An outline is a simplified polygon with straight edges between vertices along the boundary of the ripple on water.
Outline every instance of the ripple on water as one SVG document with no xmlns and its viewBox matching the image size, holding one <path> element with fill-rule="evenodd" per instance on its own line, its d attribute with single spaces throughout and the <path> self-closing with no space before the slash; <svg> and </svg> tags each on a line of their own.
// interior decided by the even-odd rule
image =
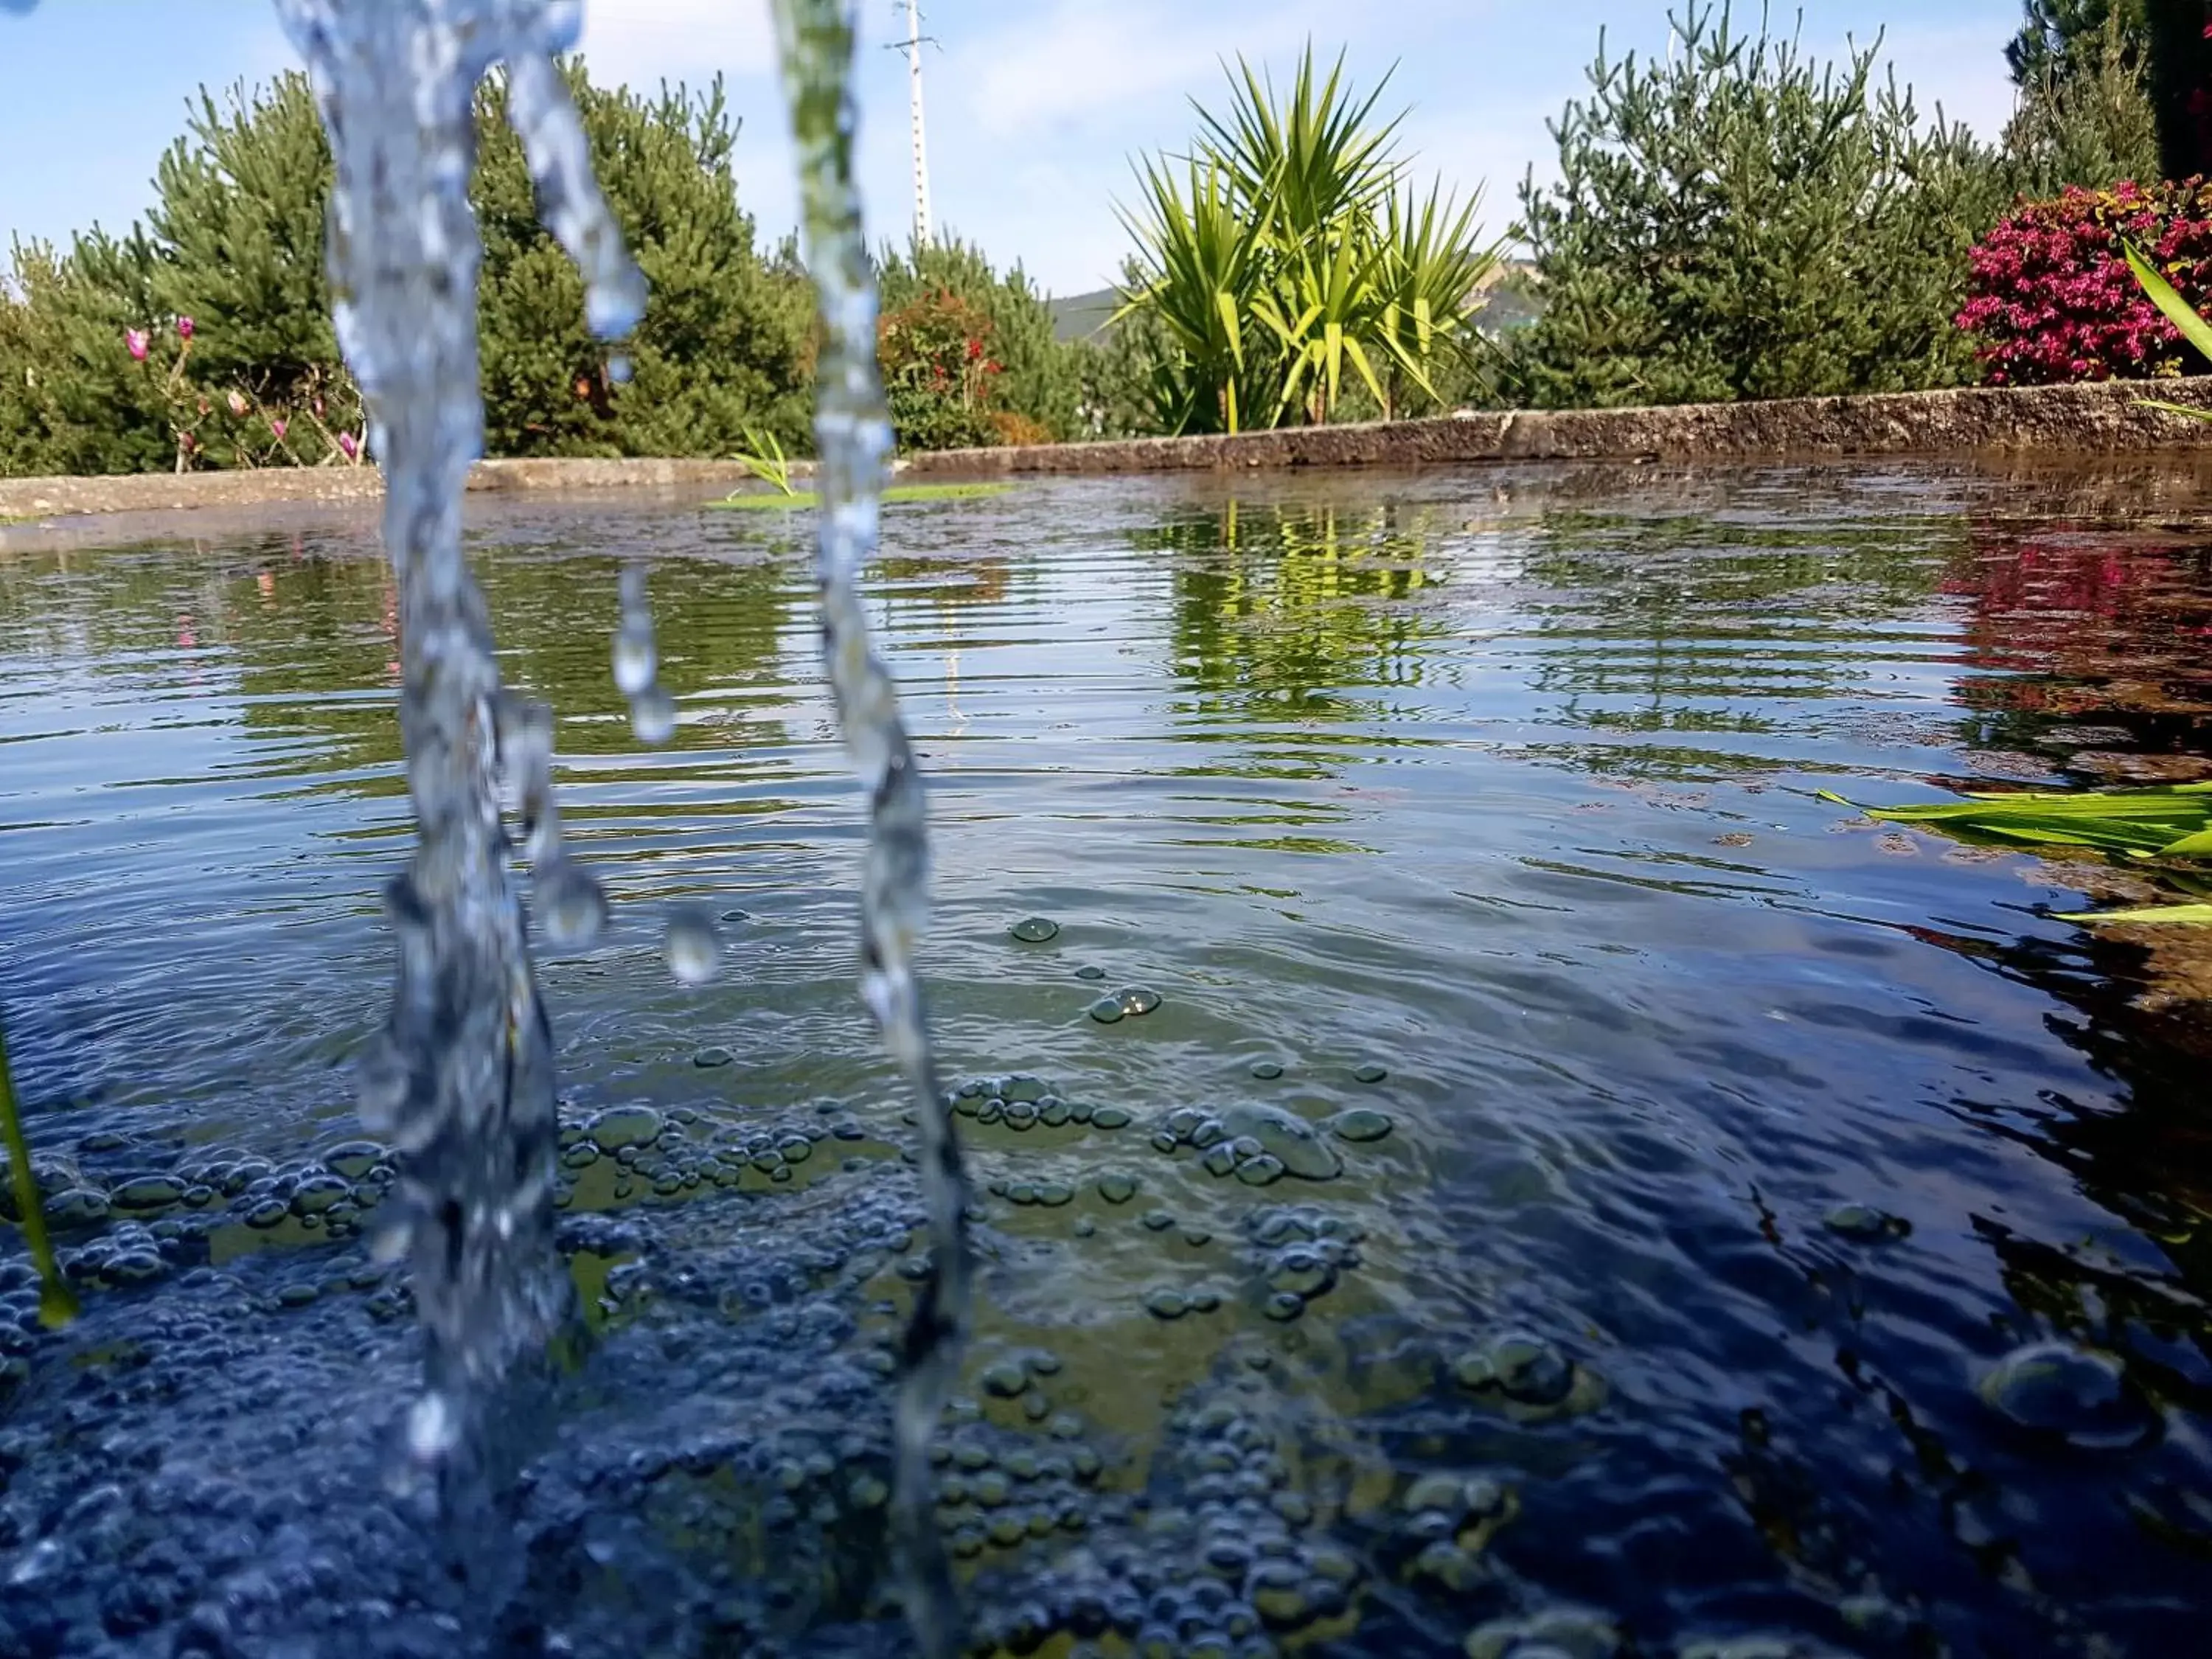
<svg viewBox="0 0 2212 1659">
<path fill-rule="evenodd" d="M 1057 483 L 893 520 L 873 601 L 930 775 L 942 934 L 922 966 L 957 1085 L 994 1261 L 971 1403 L 945 1437 L 988 1458 L 944 1516 L 980 1622 L 1024 1650 L 1156 1632 L 1177 1652 L 1317 1643 L 1366 1659 L 1420 1641 L 1516 1657 L 1812 1640 L 1757 1632 L 1809 1581 L 1838 1585 L 1828 1640 L 2039 1652 L 2045 1613 L 2115 1650 L 2182 1651 L 2197 1632 L 2172 1608 L 2205 1467 L 2183 1309 L 2212 1292 L 2185 1246 L 2191 1071 L 2128 1000 L 2160 987 L 2022 902 L 2023 861 L 1890 858 L 1802 780 L 1867 800 L 1926 798 L 1928 779 L 2018 778 L 2203 752 L 2212 576 L 2197 532 L 2108 537 L 2137 497 L 2018 475 L 1815 469 L 1697 477 L 1649 467 L 1627 492 L 1610 474 Z M 320 526 L 136 548 L 12 552 L 0 592 L 0 969 L 40 1190 L 87 1315 L 75 1334 L 44 1334 L 27 1264 L 0 1254 L 0 1390 L 43 1449 L 9 1475 L 41 1516 L 112 1483 L 156 1526 L 166 1498 L 120 1448 L 139 1434 L 183 1463 L 257 1469 L 246 1559 L 287 1566 L 294 1524 L 395 1608 L 409 1606 L 403 1539 L 296 1468 L 404 1370 L 404 1276 L 367 1260 L 395 1192 L 386 1149 L 355 1135 L 345 1065 L 371 1038 L 390 962 L 376 895 L 405 847 L 380 561 L 364 532 Z M 563 1075 L 560 1200 L 597 1353 L 586 1404 L 523 1522 L 587 1516 L 591 1546 L 680 1608 L 713 1605 L 747 1539 L 836 1563 L 880 1524 L 895 1322 L 919 1265 L 903 1123 L 851 988 L 854 803 L 817 679 L 803 531 L 647 508 L 471 506 L 510 678 L 553 704 L 574 865 L 538 872 L 535 918 Z M 642 748 L 575 597 L 611 614 L 617 557 L 653 552 L 668 748 Z M 676 986 L 643 919 L 697 902 L 743 947 L 744 971 Z M 201 1599 L 228 1609 L 234 1646 L 279 1648 L 278 1614 L 196 1568 L 137 1642 L 167 1651 Z M 567 1608 L 580 1651 L 680 1650 L 677 1616 Z M 103 1641 L 88 1516 L 36 1583 Z M 877 1587 L 861 1566 L 830 1590 L 787 1561 L 745 1580 L 860 1623 Z M 1350 1444 L 1365 1474 L 1348 1513 L 1328 1461 Z M 1993 1358 L 1990 1329 L 2068 1334 Z M 100 1420 L 62 1437 L 79 1377 Z"/>
</svg>

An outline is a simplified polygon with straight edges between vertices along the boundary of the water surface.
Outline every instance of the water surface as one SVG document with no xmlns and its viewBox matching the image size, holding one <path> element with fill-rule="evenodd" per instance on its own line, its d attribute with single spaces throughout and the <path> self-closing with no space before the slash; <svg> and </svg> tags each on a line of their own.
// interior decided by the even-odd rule
<svg viewBox="0 0 2212 1659">
<path fill-rule="evenodd" d="M 932 787 L 937 909 L 919 961 L 984 1196 L 980 1329 L 947 1442 L 945 1518 L 983 1631 L 1018 1649 L 1111 1630 L 1182 1652 L 1503 1652 L 1549 1610 L 1586 1610 L 1559 1643 L 1600 1651 L 1606 1620 L 1646 1653 L 1764 1633 L 1817 1652 L 2173 1652 L 2212 1542 L 2204 969 L 2052 920 L 2101 879 L 1869 825 L 1814 792 L 1890 803 L 1948 787 L 2212 775 L 2212 536 L 2185 475 L 1826 468 L 1686 473 L 1653 468 L 1032 483 L 1004 498 L 890 509 L 870 599 Z M 354 1652 L 372 1602 L 425 1619 L 415 1651 L 469 1650 L 397 1541 L 369 1548 L 380 1496 L 280 1501 L 397 1408 L 412 1333 L 362 1249 L 385 1168 L 354 1126 L 348 1061 L 382 1017 L 391 965 L 377 898 L 410 835 L 398 754 L 394 592 L 366 520 L 341 516 L 0 550 L 0 1005 L 48 1187 L 79 1195 L 64 1233 L 90 1311 L 70 1333 L 35 1334 L 27 1266 L 1 1258 L 1 1429 L 0 1615 L 74 1646 L 159 1642 L 215 1602 L 243 1652 L 286 1636 Z M 881 1601 L 882 1372 L 915 1241 L 898 1092 L 852 992 L 861 817 L 819 676 L 804 521 L 659 504 L 471 503 L 472 540 L 512 684 L 553 701 L 570 842 L 608 880 L 617 923 L 595 950 L 541 962 L 563 1079 L 568 1245 L 603 1345 L 532 1447 L 521 1626 L 678 1652 L 900 1638 Z M 2056 1337 L 2121 1356 L 2131 1404 L 2074 1435 L 2025 1431 L 1977 1390 L 2007 1353 Z M 641 751 L 605 667 L 619 560 L 649 556 L 677 740 Z M 182 1522 L 116 1545 L 64 1498 L 105 1480 L 153 1516 L 180 1470 L 267 1536 L 233 1560 Z M 726 915 L 724 976 L 679 989 L 660 961 L 660 907 L 680 901 Z M 285 1553 L 341 1564 L 289 1601 L 235 1589 Z M 1158 1006 L 1104 1022 L 1091 1006 L 1127 990 Z M 114 1618 L 118 1581 L 167 1587 Z M 238 1421 L 263 1385 L 278 1431 Z"/>
</svg>

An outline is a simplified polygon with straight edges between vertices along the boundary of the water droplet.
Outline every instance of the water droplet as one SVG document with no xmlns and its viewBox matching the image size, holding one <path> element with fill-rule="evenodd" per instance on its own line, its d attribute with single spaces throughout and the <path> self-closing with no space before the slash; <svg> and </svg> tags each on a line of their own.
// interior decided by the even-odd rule
<svg viewBox="0 0 2212 1659">
<path fill-rule="evenodd" d="M 1032 916 L 1016 922 L 1010 930 L 1013 939 L 1024 943 L 1042 943 L 1049 941 L 1057 936 L 1060 931 L 1059 924 L 1048 917 Z"/>
<path fill-rule="evenodd" d="M 586 947 L 595 941 L 605 927 L 609 915 L 608 899 L 599 882 L 590 872 L 564 857 L 538 867 L 535 876 L 535 888 L 541 922 L 547 939 L 559 946 Z"/>
<path fill-rule="evenodd" d="M 664 744 L 673 734 L 677 721 L 677 711 L 673 700 L 665 690 L 656 685 L 634 699 L 632 705 L 633 732 L 641 742 L 653 745 Z"/>
<path fill-rule="evenodd" d="M 611 649 L 612 676 L 617 690 L 626 697 L 635 698 L 652 687 L 657 666 L 657 652 L 654 639 L 649 627 L 641 628 L 626 620 L 613 635 Z"/>
<path fill-rule="evenodd" d="M 671 975 L 681 984 L 693 987 L 712 980 L 720 970 L 721 944 L 711 915 L 702 908 L 687 905 L 672 908 L 668 917 L 663 950 Z"/>
</svg>

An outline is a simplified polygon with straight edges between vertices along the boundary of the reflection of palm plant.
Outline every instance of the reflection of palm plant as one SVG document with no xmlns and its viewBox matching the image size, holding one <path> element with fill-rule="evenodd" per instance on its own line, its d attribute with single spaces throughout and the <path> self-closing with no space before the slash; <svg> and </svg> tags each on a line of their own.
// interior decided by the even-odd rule
<svg viewBox="0 0 2212 1659">
<path fill-rule="evenodd" d="M 1478 192 L 1464 204 L 1433 188 L 1425 202 L 1404 193 L 1404 167 L 1393 149 L 1401 118 L 1378 124 L 1371 118 L 1382 87 L 1357 100 L 1342 85 L 1342 60 L 1321 77 L 1309 46 L 1285 97 L 1244 64 L 1225 118 L 1199 109 L 1202 127 L 1188 168 L 1188 193 L 1168 165 L 1148 158 L 1139 167 L 1142 214 L 1122 213 L 1141 250 L 1119 315 L 1147 311 L 1166 323 L 1181 359 L 1164 367 L 1160 402 L 1174 429 L 1237 429 L 1259 413 L 1277 422 L 1295 407 L 1315 423 L 1338 413 L 1348 366 L 1386 417 L 1396 414 L 1404 385 L 1437 398 L 1432 370 L 1449 356 L 1469 349 L 1468 313 L 1497 263 L 1496 250 L 1476 246 Z"/>
<path fill-rule="evenodd" d="M 737 452 L 732 458 L 755 477 L 772 486 L 785 497 L 797 494 L 791 481 L 791 465 L 773 434 L 748 427 L 744 429 L 744 439 L 752 450 Z"/>
</svg>

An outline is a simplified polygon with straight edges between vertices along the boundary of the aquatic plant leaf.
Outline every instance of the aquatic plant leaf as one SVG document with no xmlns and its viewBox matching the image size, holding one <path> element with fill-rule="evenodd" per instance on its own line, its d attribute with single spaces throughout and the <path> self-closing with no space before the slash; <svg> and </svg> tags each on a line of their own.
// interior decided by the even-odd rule
<svg viewBox="0 0 2212 1659">
<path fill-rule="evenodd" d="M 2187 303 L 2142 252 L 2130 242 L 2122 242 L 2128 264 L 2145 293 L 2190 343 L 2208 359 L 2212 359 L 2212 325 Z"/>
<path fill-rule="evenodd" d="M 2181 416 L 2202 422 L 2212 422 L 2212 410 L 2180 404 L 2158 399 L 2135 399 L 2135 406 Z"/>
<path fill-rule="evenodd" d="M 2188 903 L 2173 905 L 2148 907 L 2113 911 L 2057 913 L 2054 919 L 2073 922 L 2096 923 L 2174 923 L 2212 926 L 2212 903 Z"/>
<path fill-rule="evenodd" d="M 1007 493 L 1013 487 L 1000 483 L 945 483 L 889 487 L 882 492 L 881 500 L 886 505 L 934 501 L 984 499 Z M 818 506 L 819 497 L 816 492 L 793 490 L 783 493 L 766 491 L 738 493 L 703 503 L 705 507 L 715 509 L 806 509 Z"/>
<path fill-rule="evenodd" d="M 2212 829 L 2206 829 L 2185 836 L 2160 849 L 2162 856 L 2204 858 L 2212 859 Z"/>
</svg>

